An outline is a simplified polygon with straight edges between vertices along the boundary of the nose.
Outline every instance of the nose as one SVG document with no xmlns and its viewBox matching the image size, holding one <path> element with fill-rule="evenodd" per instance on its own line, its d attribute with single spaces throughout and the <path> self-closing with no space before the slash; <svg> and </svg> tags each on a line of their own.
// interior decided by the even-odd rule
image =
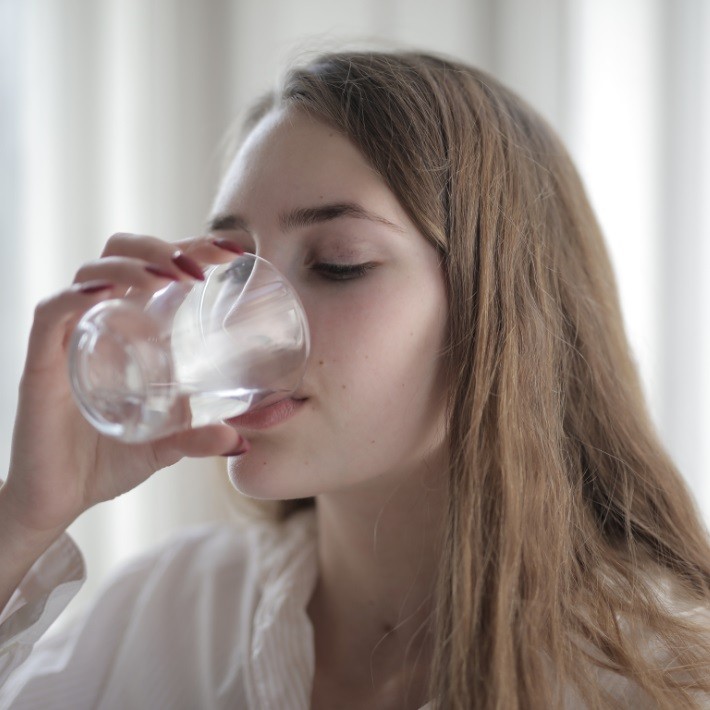
<svg viewBox="0 0 710 710">
<path fill-rule="evenodd" d="M 303 266 L 296 249 L 283 248 L 277 244 L 272 243 L 276 240 L 263 240 L 256 240 L 253 252 L 256 256 L 265 261 L 279 273 L 296 293 L 301 297 L 300 276 Z"/>
<path fill-rule="evenodd" d="M 265 243 L 258 248 L 257 255 L 273 266 L 280 275 L 284 278 L 287 285 L 297 297 L 301 313 L 305 321 L 305 328 L 308 334 L 310 355 L 306 366 L 309 370 L 314 346 L 318 339 L 318 299 L 323 297 L 309 285 L 307 267 L 304 263 L 305 256 L 297 249 L 280 248 L 272 243 Z"/>
<path fill-rule="evenodd" d="M 289 240 L 287 236 L 280 233 L 273 226 L 271 230 L 259 231 L 254 231 L 253 253 L 270 264 L 283 278 L 297 296 L 303 308 L 312 336 L 313 326 L 311 292 L 304 281 L 306 270 L 304 263 L 304 256 L 297 242 Z"/>
</svg>

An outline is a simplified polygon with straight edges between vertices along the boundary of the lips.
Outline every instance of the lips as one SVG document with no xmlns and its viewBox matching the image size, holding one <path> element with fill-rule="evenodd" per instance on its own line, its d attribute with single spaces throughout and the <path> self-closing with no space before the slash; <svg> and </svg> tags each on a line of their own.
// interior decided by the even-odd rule
<svg viewBox="0 0 710 710">
<path fill-rule="evenodd" d="M 247 429 L 264 429 L 272 427 L 294 416 L 302 407 L 307 399 L 288 398 L 275 403 L 266 407 L 253 410 L 239 416 L 226 420 L 226 423 L 235 427 Z"/>
</svg>

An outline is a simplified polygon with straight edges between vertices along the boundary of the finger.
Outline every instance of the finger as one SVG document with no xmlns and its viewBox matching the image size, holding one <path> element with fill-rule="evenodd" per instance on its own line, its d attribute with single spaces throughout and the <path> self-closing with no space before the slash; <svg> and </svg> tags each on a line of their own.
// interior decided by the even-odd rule
<svg viewBox="0 0 710 710">
<path fill-rule="evenodd" d="M 34 319 L 29 339 L 27 365 L 28 369 L 42 369 L 53 366 L 56 362 L 57 353 L 63 352 L 69 330 L 82 314 L 101 301 L 111 297 L 115 288 L 114 284 L 105 280 L 91 281 L 76 285 L 44 300 L 36 306 Z"/>
<path fill-rule="evenodd" d="M 231 427 L 224 424 L 214 424 L 193 429 L 173 435 L 156 444 L 156 448 L 162 449 L 172 460 L 174 453 L 178 452 L 181 456 L 196 457 L 202 457 L 222 455 L 240 455 L 236 452 L 245 453 L 249 447 L 248 442 Z"/>
<path fill-rule="evenodd" d="M 201 280 L 202 272 L 197 263 L 191 258 L 185 257 L 180 259 L 181 248 L 172 243 L 153 236 L 121 232 L 113 235 L 108 239 L 101 255 L 102 259 L 108 259 L 112 257 L 135 258 L 153 264 L 164 272 L 174 272 L 184 277 L 186 275 L 192 278 Z"/>
<path fill-rule="evenodd" d="M 174 242 L 174 246 L 180 248 L 185 254 L 198 261 L 204 263 L 214 263 L 216 264 L 227 263 L 233 260 L 238 256 L 244 253 L 244 249 L 234 240 L 223 237 L 207 236 L 199 236 Z"/>
<path fill-rule="evenodd" d="M 171 242 L 165 241 L 152 236 L 128 233 L 116 233 L 108 239 L 101 258 L 119 256 L 139 258 L 169 270 L 177 265 L 178 269 L 195 278 L 199 278 L 197 271 L 198 265 L 211 263 L 218 264 L 231 261 L 243 251 L 233 239 L 204 235 L 191 237 Z M 180 251 L 185 256 L 176 263 L 176 251 Z"/>
<path fill-rule="evenodd" d="M 175 244 L 153 236 L 120 232 L 112 235 L 107 241 L 102 252 L 101 257 L 121 256 L 138 258 L 148 262 L 159 264 L 169 264 L 171 255 L 176 249 Z"/>
<path fill-rule="evenodd" d="M 120 286 L 141 288 L 148 290 L 153 290 L 160 285 L 170 281 L 186 280 L 195 280 L 171 262 L 166 265 L 147 262 L 139 258 L 114 256 L 102 258 L 85 264 L 76 272 L 75 283 L 97 280 L 106 280 Z"/>
</svg>

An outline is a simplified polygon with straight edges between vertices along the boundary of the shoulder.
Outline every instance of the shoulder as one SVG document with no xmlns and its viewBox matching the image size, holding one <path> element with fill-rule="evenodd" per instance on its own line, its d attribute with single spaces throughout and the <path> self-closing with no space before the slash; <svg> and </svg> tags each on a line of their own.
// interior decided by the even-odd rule
<svg viewBox="0 0 710 710">
<path fill-rule="evenodd" d="M 203 702 L 189 698 L 201 688 L 233 688 L 251 651 L 255 613 L 262 608 L 260 632 L 264 632 L 283 598 L 292 601 L 311 573 L 306 553 L 313 553 L 311 516 L 301 516 L 279 523 L 256 521 L 247 524 L 211 523 L 188 527 L 114 570 L 81 616 L 59 633 L 44 638 L 33 648 L 31 658 L 17 656 L 24 670 L 14 673 L 16 690 L 47 682 L 47 676 L 60 677 L 70 693 L 78 686 L 92 698 L 109 692 L 128 697 L 158 688 L 177 688 L 185 707 L 204 707 Z M 120 707 L 161 707 L 166 704 L 121 702 Z M 23 631 L 34 640 L 42 631 L 36 624 Z M 66 541 L 54 551 L 61 556 L 74 544 Z M 39 599 L 36 608 L 46 603 Z"/>
<path fill-rule="evenodd" d="M 72 632 L 78 636 L 93 639 L 100 637 L 107 648 L 121 648 L 130 655 L 134 650 L 150 647 L 155 654 L 169 654 L 174 644 L 182 644 L 185 638 L 200 638 L 208 647 L 224 650 L 231 645 L 247 643 L 255 616 L 260 608 L 269 610 L 272 601 L 284 598 L 296 599 L 300 588 L 307 591 L 314 575 L 314 518 L 303 511 L 281 523 L 258 521 L 246 523 L 212 523 L 190 526 L 119 567 L 101 586 Z"/>
<path fill-rule="evenodd" d="M 106 586 L 119 585 L 132 579 L 138 582 L 136 602 L 163 602 L 174 608 L 194 600 L 198 596 L 202 599 L 208 598 L 215 602 L 225 595 L 236 602 L 240 596 L 254 596 L 267 578 L 283 561 L 291 559 L 297 547 L 312 537 L 314 523 L 313 516 L 304 511 L 281 523 L 260 520 L 233 522 L 216 522 L 190 526 L 136 557 L 116 571 Z"/>
<path fill-rule="evenodd" d="M 186 567 L 197 573 L 212 573 L 223 568 L 267 567 L 284 557 L 289 557 L 294 550 L 313 539 L 315 528 L 315 518 L 311 510 L 299 511 L 283 522 L 259 519 L 209 523 L 188 527 L 136 560 L 136 564 L 152 566 L 158 564 L 164 571 L 174 567 L 182 569 Z"/>
</svg>

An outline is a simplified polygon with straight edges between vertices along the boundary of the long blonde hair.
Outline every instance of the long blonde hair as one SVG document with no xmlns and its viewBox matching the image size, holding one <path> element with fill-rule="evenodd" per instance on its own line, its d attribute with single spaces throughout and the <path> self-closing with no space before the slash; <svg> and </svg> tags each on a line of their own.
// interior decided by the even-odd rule
<svg viewBox="0 0 710 710">
<path fill-rule="evenodd" d="M 421 232 L 442 255 L 450 303 L 448 344 L 444 360 L 450 383 L 448 441 L 450 452 L 448 517 L 437 590 L 435 650 L 429 694 L 444 710 L 562 707 L 571 688 L 589 708 L 615 707 L 598 674 L 603 669 L 628 679 L 649 702 L 665 708 L 695 707 L 695 692 L 710 692 L 710 642 L 694 619 L 679 616 L 664 600 L 658 579 L 667 580 L 673 595 L 704 608 L 710 599 L 710 544 L 690 495 L 654 431 L 623 325 L 616 286 L 604 241 L 575 168 L 556 134 L 527 104 L 487 74 L 457 62 L 423 53 L 329 53 L 290 71 L 280 88 L 257 103 L 246 124 L 249 128 L 275 106 L 291 106 L 335 127 L 354 143 L 384 179 Z M 283 518 L 314 499 L 280 502 L 275 516 Z"/>
</svg>

